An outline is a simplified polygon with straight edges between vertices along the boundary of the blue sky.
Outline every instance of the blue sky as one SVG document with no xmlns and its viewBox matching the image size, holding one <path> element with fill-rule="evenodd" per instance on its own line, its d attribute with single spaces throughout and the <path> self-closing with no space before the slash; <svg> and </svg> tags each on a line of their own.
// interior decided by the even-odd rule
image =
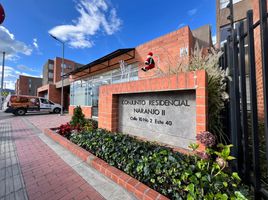
<svg viewBox="0 0 268 200">
<path fill-rule="evenodd" d="M 4 50 L 8 52 L 5 65 L 6 67 L 4 80 L 6 88 L 14 88 L 14 83 L 19 74 L 38 76 L 42 75 L 42 67 L 46 60 L 62 55 L 61 45 L 49 36 L 49 32 L 65 41 L 67 45 L 65 51 L 65 57 L 79 63 L 86 64 L 117 49 L 133 47 L 160 36 L 175 30 L 188 24 L 192 30 L 206 24 L 211 24 L 214 36 L 215 34 L 215 25 L 216 21 L 215 0 L 190 0 L 186 1 L 174 0 L 137 0 L 133 1 L 125 0 L 11 0 L 0 0 L 6 12 L 6 18 L 0 29 L 0 53 Z M 0 54 L 0 61 L 2 57 Z"/>
</svg>

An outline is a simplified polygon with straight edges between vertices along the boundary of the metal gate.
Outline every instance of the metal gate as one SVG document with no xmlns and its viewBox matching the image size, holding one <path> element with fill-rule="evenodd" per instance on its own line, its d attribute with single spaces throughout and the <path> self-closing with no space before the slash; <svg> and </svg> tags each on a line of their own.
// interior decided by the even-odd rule
<svg viewBox="0 0 268 200">
<path fill-rule="evenodd" d="M 260 14 L 260 20 L 253 24 L 253 10 L 247 11 L 246 21 L 240 22 L 236 28 L 232 28 L 226 42 L 222 48 L 223 54 L 220 60 L 221 67 L 225 68 L 229 67 L 231 79 L 228 84 L 230 98 L 229 105 L 227 105 L 228 124 L 226 124 L 227 129 L 230 134 L 230 139 L 234 147 L 231 153 L 237 158 L 232 164 L 234 170 L 238 171 L 243 180 L 254 188 L 254 193 L 255 199 L 268 199 L 268 113 L 268 54 L 267 5 L 267 0 L 259 0 L 260 4 L 259 8 Z M 256 39 L 254 36 L 254 31 L 258 26 L 260 29 L 260 34 L 262 61 L 262 67 L 263 91 L 257 92 L 263 92 L 264 102 L 264 119 L 259 121 L 258 117 L 257 96 L 256 66 L 255 55 L 255 48 L 254 44 Z M 246 84 L 246 56 L 248 61 L 249 71 L 249 84 Z M 261 135 L 261 129 L 260 124 L 263 124 L 263 135 Z M 247 101 L 249 95 L 249 103 Z M 244 46 L 247 42 L 247 47 Z"/>
</svg>

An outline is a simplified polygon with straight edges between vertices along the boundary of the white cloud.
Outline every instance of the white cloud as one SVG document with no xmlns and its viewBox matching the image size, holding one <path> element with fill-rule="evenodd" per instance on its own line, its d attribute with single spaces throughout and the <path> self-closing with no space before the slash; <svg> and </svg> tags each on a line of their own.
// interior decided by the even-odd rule
<svg viewBox="0 0 268 200">
<path fill-rule="evenodd" d="M 187 13 L 189 16 L 192 16 L 196 14 L 198 10 L 197 8 L 193 8 L 195 9 L 188 10 Z"/>
<path fill-rule="evenodd" d="M 80 0 L 77 4 L 76 9 L 80 15 L 77 20 L 73 20 L 73 24 L 62 25 L 52 28 L 49 33 L 66 42 L 72 47 L 77 48 L 91 48 L 94 44 L 92 36 L 96 35 L 99 32 L 103 32 L 108 35 L 112 35 L 113 34 L 120 29 L 122 22 L 117 16 L 116 9 L 107 4 L 105 0 Z"/>
<path fill-rule="evenodd" d="M 0 52 L 6 52 L 6 59 L 9 60 L 15 60 L 19 58 L 19 54 L 30 55 L 31 55 L 32 51 L 32 48 L 24 43 L 20 41 L 16 40 L 14 34 L 10 33 L 10 31 L 6 28 L 4 26 L 0 26 L 0 39 L 1 43 L 0 48 Z"/>
<path fill-rule="evenodd" d="M 33 46 L 37 49 L 39 49 L 39 46 L 37 42 L 38 42 L 36 37 L 35 39 L 34 37 L 33 42 Z"/>
<path fill-rule="evenodd" d="M 18 65 L 16 68 L 19 70 L 25 71 L 36 72 L 38 71 L 30 67 L 23 65 Z"/>
<path fill-rule="evenodd" d="M 213 45 L 217 43 L 217 36 L 215 34 L 212 38 L 212 41 Z"/>
<path fill-rule="evenodd" d="M 5 81 L 4 79 L 4 87 L 2 88 L 7 89 L 15 90 L 15 85 L 16 81 L 14 80 L 9 80 Z"/>
<path fill-rule="evenodd" d="M 178 28 L 181 28 L 185 26 L 187 24 L 183 23 L 180 23 L 178 26 Z"/>
</svg>

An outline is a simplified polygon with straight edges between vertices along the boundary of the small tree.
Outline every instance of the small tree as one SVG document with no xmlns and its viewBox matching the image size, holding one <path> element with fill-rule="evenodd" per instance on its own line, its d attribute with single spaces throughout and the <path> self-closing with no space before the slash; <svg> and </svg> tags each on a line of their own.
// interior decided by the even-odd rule
<svg viewBox="0 0 268 200">
<path fill-rule="evenodd" d="M 85 115 L 84 115 L 80 106 L 78 106 L 74 109 L 74 113 L 70 122 L 70 124 L 74 127 L 80 126 L 84 126 L 85 122 Z"/>
<path fill-rule="evenodd" d="M 206 55 L 203 54 L 201 49 L 197 48 L 193 53 L 190 62 L 189 67 L 189 71 L 201 70 L 202 69 L 206 70 L 208 77 L 208 117 L 209 119 L 208 130 L 216 135 L 220 142 L 225 144 L 229 144 L 228 138 L 224 132 L 224 130 L 221 112 L 225 109 L 225 103 L 229 100 L 229 96 L 226 90 L 227 80 L 231 79 L 228 68 L 225 70 L 219 67 L 219 59 L 223 53 L 221 51 L 217 51 L 213 49 L 210 49 L 210 52 Z"/>
</svg>

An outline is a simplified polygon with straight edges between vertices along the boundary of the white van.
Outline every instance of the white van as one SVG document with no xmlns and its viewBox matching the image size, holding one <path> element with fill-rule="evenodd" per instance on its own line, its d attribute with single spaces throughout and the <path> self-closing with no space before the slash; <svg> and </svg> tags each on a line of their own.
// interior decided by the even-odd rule
<svg viewBox="0 0 268 200">
<path fill-rule="evenodd" d="M 31 96 L 17 95 L 9 95 L 4 102 L 3 107 L 4 112 L 11 113 L 20 116 L 24 115 L 28 112 L 43 112 L 56 113 L 60 113 L 62 108 L 62 106 L 42 97 Z"/>
</svg>

